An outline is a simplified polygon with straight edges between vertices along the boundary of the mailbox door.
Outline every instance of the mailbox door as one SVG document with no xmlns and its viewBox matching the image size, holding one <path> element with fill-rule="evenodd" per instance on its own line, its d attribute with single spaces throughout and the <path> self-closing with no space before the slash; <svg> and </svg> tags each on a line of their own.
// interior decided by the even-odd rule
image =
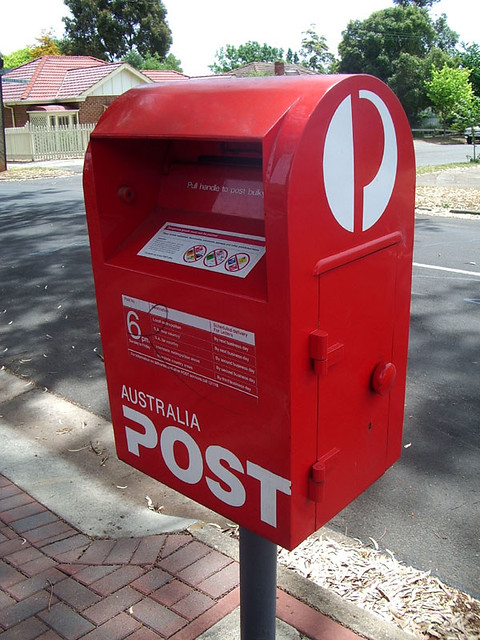
<svg viewBox="0 0 480 640">
<path fill-rule="evenodd" d="M 381 395 L 373 390 L 372 377 L 377 366 L 392 361 L 394 344 L 396 261 L 397 245 L 393 245 L 319 274 L 319 329 L 323 340 L 327 340 L 326 361 L 318 374 L 318 418 L 317 471 L 317 507 L 316 526 L 320 527 L 385 472 L 391 390 Z"/>
</svg>

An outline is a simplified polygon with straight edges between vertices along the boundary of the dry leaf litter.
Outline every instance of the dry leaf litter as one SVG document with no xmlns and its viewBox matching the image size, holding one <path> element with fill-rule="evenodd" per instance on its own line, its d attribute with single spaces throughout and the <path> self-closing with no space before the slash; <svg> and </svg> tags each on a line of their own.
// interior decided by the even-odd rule
<svg viewBox="0 0 480 640">
<path fill-rule="evenodd" d="M 442 582 L 428 571 L 421 571 L 398 561 L 390 550 L 381 551 L 377 542 L 370 537 L 371 545 L 366 545 L 359 540 L 338 534 L 332 530 L 327 534 L 316 534 L 311 536 L 291 552 L 278 547 L 278 562 L 323 588 L 364 609 L 420 640 L 480 640 L 480 601 Z M 224 528 L 210 522 L 210 525 L 235 538 L 239 538 L 239 527 L 233 523 Z"/>
<path fill-rule="evenodd" d="M 8 171 L 0 172 L 0 180 L 7 181 L 20 181 L 33 179 L 50 178 L 56 178 L 74 175 L 74 172 L 70 170 L 45 167 L 19 167 L 7 168 Z"/>
<path fill-rule="evenodd" d="M 463 213 L 476 215 L 480 214 L 480 164 L 471 163 L 461 167 L 448 168 L 448 164 L 445 169 L 426 173 L 422 173 L 417 176 L 416 196 L 416 208 L 422 212 L 438 215 L 451 215 L 457 213 Z"/>
<path fill-rule="evenodd" d="M 417 209 L 428 211 L 437 211 L 440 213 L 442 209 L 446 212 L 456 211 L 459 212 L 480 212 L 480 189 L 432 186 L 416 186 L 416 205 Z"/>
<path fill-rule="evenodd" d="M 417 638 L 424 640 L 480 640 L 480 602 L 467 595 L 443 583 L 428 572 L 423 572 L 399 562 L 389 550 L 385 554 L 379 550 L 376 542 L 372 539 L 372 547 L 366 546 L 359 541 L 347 538 L 338 540 L 323 535 L 310 537 L 290 553 L 280 548 L 278 556 L 280 562 L 318 585 L 331 591 L 345 599 L 395 625 Z"/>
</svg>

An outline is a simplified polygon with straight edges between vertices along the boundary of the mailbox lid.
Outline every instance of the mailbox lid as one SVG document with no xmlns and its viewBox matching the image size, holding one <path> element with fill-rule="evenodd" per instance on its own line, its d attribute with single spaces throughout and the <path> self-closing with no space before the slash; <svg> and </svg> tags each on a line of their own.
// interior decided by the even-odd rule
<svg viewBox="0 0 480 640">
<path fill-rule="evenodd" d="M 338 82 L 341 76 L 316 76 L 312 79 L 308 77 L 290 78 L 257 78 L 239 79 L 235 78 L 193 79 L 183 83 L 172 82 L 138 87 L 127 92 L 115 100 L 102 117 L 91 135 L 92 139 L 107 137 L 162 138 L 240 139 L 262 139 L 282 119 L 292 106 L 311 94 L 317 96 L 310 106 L 312 110 L 329 87 Z M 307 112 L 304 116 L 306 122 L 308 118 Z"/>
</svg>

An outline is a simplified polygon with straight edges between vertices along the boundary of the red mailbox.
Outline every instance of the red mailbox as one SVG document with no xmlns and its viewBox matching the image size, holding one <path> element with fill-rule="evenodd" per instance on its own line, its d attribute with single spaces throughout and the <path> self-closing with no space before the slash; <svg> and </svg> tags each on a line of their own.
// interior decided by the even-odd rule
<svg viewBox="0 0 480 640">
<path fill-rule="evenodd" d="M 397 99 L 387 87 L 372 76 L 357 76 L 194 80 L 143 87 L 124 94 L 106 111 L 92 134 L 84 171 L 85 196 L 108 387 L 118 455 L 123 461 L 258 534 L 290 550 L 334 516 L 380 476 L 400 455 L 407 357 L 414 209 L 414 156 L 409 124 Z"/>
</svg>

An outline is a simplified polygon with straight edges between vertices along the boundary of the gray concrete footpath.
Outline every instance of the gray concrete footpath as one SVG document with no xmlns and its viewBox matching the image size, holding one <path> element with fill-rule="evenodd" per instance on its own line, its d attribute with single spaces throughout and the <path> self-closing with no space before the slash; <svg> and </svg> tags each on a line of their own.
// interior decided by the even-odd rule
<svg viewBox="0 0 480 640">
<path fill-rule="evenodd" d="M 0 472 L 66 521 L 93 538 L 125 538 L 187 530 L 202 542 L 238 561 L 238 544 L 236 540 L 203 522 L 188 518 L 172 517 L 150 510 L 146 502 L 139 500 L 138 495 L 148 495 L 156 482 L 128 467 L 128 478 L 147 487 L 143 492 L 129 491 L 127 486 L 120 484 L 125 476 L 127 465 L 115 459 L 111 424 L 51 393 L 27 382 L 4 370 L 0 370 Z M 404 632 L 309 581 L 279 564 L 278 571 L 278 586 L 288 594 L 361 636 L 373 640 L 412 640 L 412 636 Z M 238 611 L 227 616 L 214 627 L 199 637 L 203 640 L 212 638 L 232 639 L 238 637 Z M 279 622 L 277 640 L 294 640 L 308 637 L 298 633 L 292 626 Z M 103 461 L 107 449 L 108 459 Z"/>
<path fill-rule="evenodd" d="M 127 492 L 127 487 L 117 482 L 118 467 L 124 465 L 120 461 L 110 460 L 114 447 L 111 424 L 54 395 L 37 388 L 4 371 L 0 371 L 0 447 L 2 452 L 1 471 L 12 481 L 20 486 L 41 503 L 50 508 L 70 523 L 92 537 L 118 537 L 141 536 L 178 531 L 187 528 L 195 520 L 163 515 L 149 509 L 146 499 L 141 503 Z"/>
</svg>

